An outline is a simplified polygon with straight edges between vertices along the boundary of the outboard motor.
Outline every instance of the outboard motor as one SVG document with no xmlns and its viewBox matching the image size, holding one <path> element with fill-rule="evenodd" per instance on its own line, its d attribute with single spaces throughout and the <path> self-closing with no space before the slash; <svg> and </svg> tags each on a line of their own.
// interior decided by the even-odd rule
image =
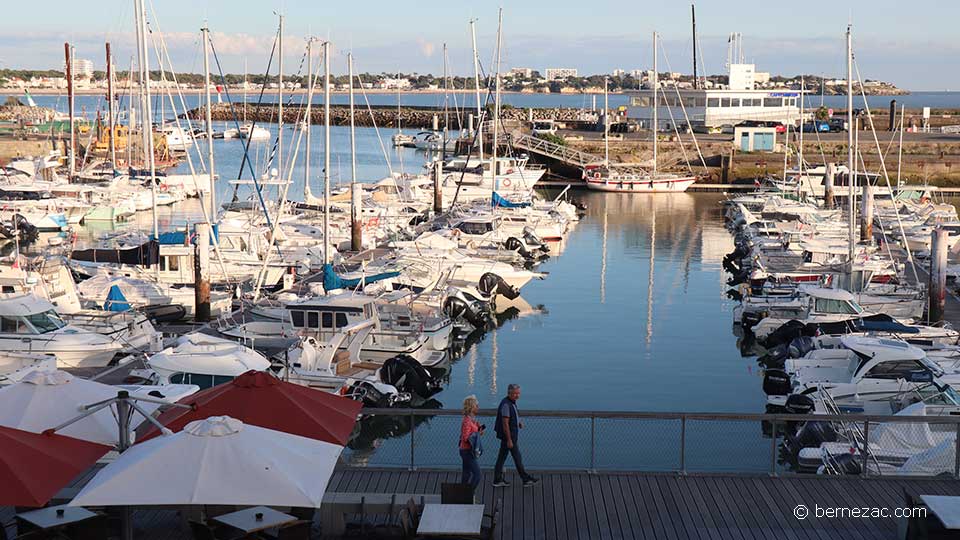
<svg viewBox="0 0 960 540">
<path fill-rule="evenodd" d="M 807 334 L 804 322 L 796 320 L 790 320 L 782 325 L 777 329 L 770 333 L 763 344 L 765 346 L 769 348 L 781 344 L 790 343 L 796 338 Z"/>
<path fill-rule="evenodd" d="M 386 360 L 379 371 L 380 381 L 395 386 L 399 391 L 413 393 L 424 399 L 428 398 L 440 391 L 442 387 L 437 376 L 432 373 L 415 359 L 409 355 L 401 354 Z"/>
<path fill-rule="evenodd" d="M 39 233 L 36 227 L 29 222 L 23 215 L 15 212 L 9 222 L 0 223 L 0 235 L 8 239 L 17 239 L 22 243 L 31 243 L 37 240 Z"/>
<path fill-rule="evenodd" d="M 816 343 L 812 337 L 808 336 L 801 336 L 792 340 L 788 348 L 789 356 L 791 358 L 801 358 L 816 348 Z"/>
<path fill-rule="evenodd" d="M 536 235 L 530 227 L 524 227 L 523 232 L 523 238 L 525 242 L 528 246 L 533 246 L 542 252 L 546 253 L 550 251 L 549 247 L 538 237 Z"/>
<path fill-rule="evenodd" d="M 811 421 L 805 423 L 795 435 L 786 437 L 786 444 L 795 455 L 803 448 L 818 448 L 822 443 L 829 442 L 836 442 L 838 438 L 837 433 L 830 422 L 818 421 Z"/>
<path fill-rule="evenodd" d="M 477 288 L 481 293 L 488 297 L 492 297 L 496 294 L 500 294 L 511 300 L 516 298 L 520 295 L 520 291 L 516 288 L 511 286 L 504 281 L 501 277 L 496 274 L 491 272 L 487 272 L 480 277 Z"/>
<path fill-rule="evenodd" d="M 786 359 L 790 357 L 789 348 L 786 344 L 782 344 L 768 350 L 766 354 L 758 358 L 758 364 L 768 369 L 783 369 Z"/>
<path fill-rule="evenodd" d="M 807 395 L 801 394 L 792 394 L 788 396 L 785 405 L 785 412 L 788 414 L 809 414 L 815 410 L 815 404 L 812 398 Z"/>
<path fill-rule="evenodd" d="M 850 475 L 859 475 L 862 473 L 862 469 L 859 456 L 852 454 L 842 454 L 831 457 L 831 463 L 841 474 Z"/>
<path fill-rule="evenodd" d="M 484 316 L 484 312 L 479 312 L 464 300 L 455 296 L 451 296 L 446 298 L 443 304 L 443 311 L 446 316 L 455 321 L 462 318 L 468 322 L 476 328 L 485 328 L 489 319 Z"/>
<path fill-rule="evenodd" d="M 786 372 L 780 369 L 769 369 L 765 371 L 762 387 L 764 391 L 767 395 L 776 395 L 778 396 L 790 394 L 792 387 L 790 377 Z"/>
</svg>

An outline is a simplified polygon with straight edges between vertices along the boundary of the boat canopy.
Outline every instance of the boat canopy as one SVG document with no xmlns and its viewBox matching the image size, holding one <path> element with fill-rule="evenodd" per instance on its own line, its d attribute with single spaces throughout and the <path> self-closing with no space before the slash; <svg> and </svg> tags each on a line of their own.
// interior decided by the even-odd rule
<svg viewBox="0 0 960 540">
<path fill-rule="evenodd" d="M 22 294 L 10 295 L 0 299 L 0 316 L 15 317 L 28 316 L 28 315 L 47 312 L 55 309 L 51 303 L 37 296 L 27 293 Z"/>
<path fill-rule="evenodd" d="M 117 284 L 113 284 L 110 289 L 103 307 L 105 311 L 119 312 L 131 310 L 131 306 Z"/>
<path fill-rule="evenodd" d="M 528 202 L 513 202 L 505 198 L 495 191 L 492 193 L 491 204 L 493 207 L 518 208 L 528 207 L 532 204 Z"/>
<path fill-rule="evenodd" d="M 151 240 L 137 247 L 122 249 L 97 249 L 75 250 L 71 252 L 71 258 L 77 261 L 96 262 L 147 266 L 159 264 L 159 243 L 155 240 Z"/>
<path fill-rule="evenodd" d="M 854 296 L 848 291 L 841 289 L 833 289 L 818 287 L 801 287 L 802 292 L 812 297 L 818 298 L 845 301 L 854 302 Z"/>
<path fill-rule="evenodd" d="M 325 264 L 322 269 L 323 275 L 323 284 L 326 291 L 341 289 L 352 289 L 358 286 L 361 282 L 370 283 L 399 276 L 400 272 L 387 272 L 369 275 L 362 278 L 346 279 L 338 275 L 333 269 L 332 264 Z"/>
</svg>

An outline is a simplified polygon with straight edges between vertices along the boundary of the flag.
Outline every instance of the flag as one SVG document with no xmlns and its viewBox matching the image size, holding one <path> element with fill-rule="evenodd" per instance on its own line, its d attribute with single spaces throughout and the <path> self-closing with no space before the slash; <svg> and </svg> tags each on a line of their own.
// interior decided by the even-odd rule
<svg viewBox="0 0 960 540">
<path fill-rule="evenodd" d="M 24 92 L 27 102 L 30 107 L 37 107 L 37 105 L 29 93 L 29 91 L 25 89 Z"/>
</svg>

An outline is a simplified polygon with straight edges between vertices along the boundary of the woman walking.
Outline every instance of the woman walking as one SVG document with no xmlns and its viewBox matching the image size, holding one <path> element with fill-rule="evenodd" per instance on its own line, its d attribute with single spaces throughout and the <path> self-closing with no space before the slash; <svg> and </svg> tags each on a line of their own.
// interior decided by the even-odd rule
<svg viewBox="0 0 960 540">
<path fill-rule="evenodd" d="M 485 426 L 479 424 L 476 419 L 476 415 L 479 409 L 478 399 L 472 395 L 465 398 L 463 404 L 463 415 L 459 445 L 463 466 L 461 483 L 470 485 L 475 490 L 480 483 L 481 475 L 478 459 L 482 451 L 480 436 L 485 432 Z"/>
</svg>

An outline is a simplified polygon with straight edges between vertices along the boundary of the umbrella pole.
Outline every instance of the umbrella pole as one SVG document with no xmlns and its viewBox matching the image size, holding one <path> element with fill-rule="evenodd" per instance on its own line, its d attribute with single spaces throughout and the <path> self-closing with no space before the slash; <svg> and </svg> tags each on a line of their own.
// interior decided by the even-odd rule
<svg viewBox="0 0 960 540">
<path fill-rule="evenodd" d="M 122 453 L 131 446 L 130 441 L 129 425 L 131 420 L 131 413 L 132 405 L 129 401 L 129 394 L 125 391 L 118 392 L 117 401 L 118 420 L 119 430 L 119 438 L 118 451 Z M 132 511 L 130 506 L 123 506 L 121 512 L 122 512 L 121 523 L 121 538 L 124 540 L 133 540 L 133 528 Z"/>
</svg>

